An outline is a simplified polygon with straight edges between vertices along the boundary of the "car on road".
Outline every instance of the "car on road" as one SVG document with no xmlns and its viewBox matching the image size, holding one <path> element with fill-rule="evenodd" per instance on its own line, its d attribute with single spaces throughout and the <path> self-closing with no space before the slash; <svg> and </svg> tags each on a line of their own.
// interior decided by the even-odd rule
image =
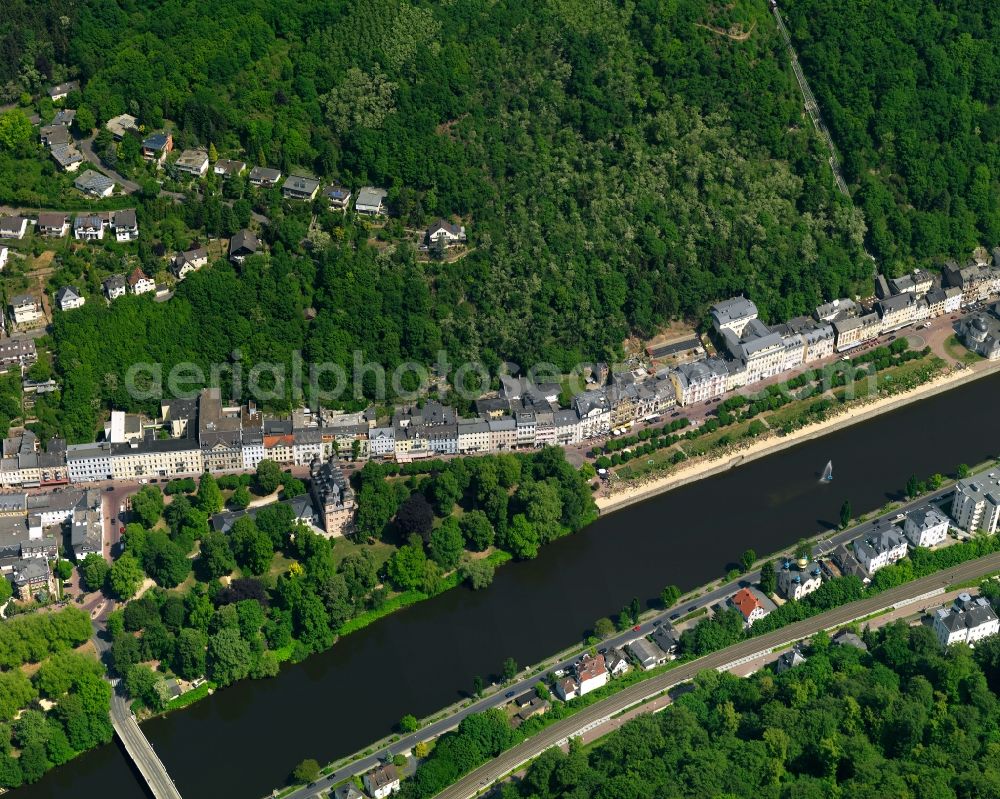
<svg viewBox="0 0 1000 799">
<path fill-rule="evenodd" d="M 680 412 L 674 412 L 670 414 L 671 418 L 679 417 L 680 416 Z"/>
<path fill-rule="evenodd" d="M 897 337 L 894 335 L 893 335 L 888 338 L 888 341 L 894 341 Z"/>
<path fill-rule="evenodd" d="M 113 492 L 114 490 L 114 486 L 108 486 L 106 489 L 107 492 Z"/>
<path fill-rule="evenodd" d="M 641 631 L 641 625 L 636 625 L 632 628 L 633 630 L 634 631 Z"/>
<path fill-rule="evenodd" d="M 653 626 L 654 628 L 659 627 L 662 623 L 662 619 L 658 619 L 653 622 Z"/>
<path fill-rule="evenodd" d="M 516 691 L 512 690 L 505 693 L 505 698 L 512 698 L 515 694 L 515 692 Z"/>
<path fill-rule="evenodd" d="M 670 619 L 673 620 L 677 620 L 680 616 L 680 612 L 671 614 Z"/>
<path fill-rule="evenodd" d="M 691 605 L 687 610 L 688 613 L 690 613 L 696 610 L 697 609 L 697 605 Z"/>
<path fill-rule="evenodd" d="M 119 530 L 120 535 L 125 533 L 125 527 L 123 526 L 121 526 Z"/>
</svg>

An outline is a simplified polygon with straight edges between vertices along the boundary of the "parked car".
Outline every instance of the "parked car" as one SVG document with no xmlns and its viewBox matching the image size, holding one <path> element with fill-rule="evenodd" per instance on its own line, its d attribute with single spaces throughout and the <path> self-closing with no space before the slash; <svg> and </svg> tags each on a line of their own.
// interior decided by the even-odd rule
<svg viewBox="0 0 1000 799">
<path fill-rule="evenodd" d="M 511 698 L 517 693 L 513 690 L 512 690 L 505 693 L 505 698 Z"/>
<path fill-rule="evenodd" d="M 676 620 L 680 617 L 680 613 L 678 612 L 679 613 L 674 613 L 670 615 L 670 620 Z"/>
</svg>

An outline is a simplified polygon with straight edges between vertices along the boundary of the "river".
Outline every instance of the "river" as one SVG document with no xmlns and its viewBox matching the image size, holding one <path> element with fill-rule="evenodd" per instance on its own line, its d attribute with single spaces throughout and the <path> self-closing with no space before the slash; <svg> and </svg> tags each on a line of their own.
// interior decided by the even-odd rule
<svg viewBox="0 0 1000 799">
<path fill-rule="evenodd" d="M 909 476 L 953 471 L 959 462 L 978 463 L 1000 452 L 1000 425 L 995 408 L 1000 375 L 988 377 L 648 500 L 601 519 L 587 529 L 544 548 L 537 560 L 503 566 L 488 591 L 454 590 L 381 620 L 301 664 L 285 667 L 276 679 L 238 684 L 186 710 L 142 725 L 185 799 L 225 796 L 256 799 L 282 783 L 292 766 L 306 756 L 329 762 L 384 736 L 403 714 L 427 715 L 456 700 L 471 686 L 473 676 L 494 674 L 509 655 L 523 665 L 538 661 L 576 642 L 599 616 L 613 616 L 634 596 L 651 603 L 665 585 L 676 584 L 686 591 L 722 575 L 747 547 L 766 554 L 835 524 L 842 501 L 849 499 L 856 513 L 870 511 L 899 496 Z M 141 799 L 145 794 L 116 743 L 88 753 L 14 794 L 26 798 L 78 796 Z M 835 466 L 835 481 L 821 485 L 817 475 L 831 458 Z"/>
</svg>

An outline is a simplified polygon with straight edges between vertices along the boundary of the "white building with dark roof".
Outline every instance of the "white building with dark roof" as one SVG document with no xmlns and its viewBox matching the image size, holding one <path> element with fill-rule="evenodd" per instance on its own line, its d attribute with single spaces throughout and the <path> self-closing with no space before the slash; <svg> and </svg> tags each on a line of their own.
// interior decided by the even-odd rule
<svg viewBox="0 0 1000 799">
<path fill-rule="evenodd" d="M 941 645 L 946 647 L 954 644 L 963 643 L 971 646 L 982 639 L 996 635 L 1000 630 L 1000 621 L 989 602 L 983 597 L 973 598 L 969 593 L 961 593 L 950 608 L 937 610 L 934 615 L 933 628 Z"/>
<path fill-rule="evenodd" d="M 20 216 L 8 216 L 4 217 L 0 217 L 0 238 L 22 239 L 26 233 L 29 224 L 27 219 Z"/>
<path fill-rule="evenodd" d="M 905 515 L 904 532 L 911 546 L 918 547 L 930 547 L 941 543 L 946 540 L 949 528 L 949 519 L 940 510 L 933 506 L 928 505 L 909 511 Z"/>
<path fill-rule="evenodd" d="M 319 181 L 308 177 L 297 175 L 290 175 L 285 181 L 282 187 L 282 193 L 284 198 L 302 201 L 310 201 L 314 199 L 319 189 Z"/>
<path fill-rule="evenodd" d="M 256 166 L 251 169 L 249 176 L 249 181 L 252 186 L 264 188 L 270 188 L 276 186 L 282 177 L 281 170 L 258 166 Z"/>
<path fill-rule="evenodd" d="M 84 193 L 96 198 L 106 198 L 112 195 L 114 188 L 114 181 L 110 178 L 93 170 L 88 169 L 79 175 L 74 181 L 74 187 Z"/>
<path fill-rule="evenodd" d="M 60 310 L 66 311 L 82 307 L 85 303 L 85 299 L 79 289 L 74 286 L 64 286 L 57 291 L 55 295 L 55 301 Z"/>
<path fill-rule="evenodd" d="M 681 365 L 668 374 L 674 388 L 677 405 L 683 406 L 707 400 L 722 395 L 728 388 L 730 372 L 724 361 L 718 358 L 709 358 Z"/>
<path fill-rule="evenodd" d="M 856 539 L 853 543 L 854 555 L 869 575 L 873 575 L 880 569 L 893 564 L 907 556 L 908 547 L 906 539 L 893 527 L 892 529 L 881 529 L 861 538 Z"/>
<path fill-rule="evenodd" d="M 822 572 L 818 563 L 804 561 L 799 562 L 787 559 L 780 564 L 776 566 L 777 576 L 776 583 L 778 592 L 787 599 L 799 600 L 817 590 L 822 584 Z"/>
<path fill-rule="evenodd" d="M 362 778 L 365 789 L 373 799 L 384 799 L 400 790 L 400 780 L 395 766 L 391 763 L 384 763 L 365 773 Z"/>
<path fill-rule="evenodd" d="M 724 330 L 731 330 L 737 337 L 741 336 L 747 324 L 758 317 L 758 309 L 752 301 L 742 296 L 737 296 L 711 306 L 710 313 L 714 329 L 720 333 Z"/>
<path fill-rule="evenodd" d="M 185 149 L 180 155 L 173 166 L 179 171 L 197 177 L 203 176 L 207 173 L 209 166 L 209 159 L 207 151 L 200 149 Z"/>
<path fill-rule="evenodd" d="M 360 189 L 355 203 L 355 211 L 360 214 L 369 216 L 382 215 L 386 214 L 385 199 L 388 193 L 385 189 L 367 186 Z"/>
</svg>

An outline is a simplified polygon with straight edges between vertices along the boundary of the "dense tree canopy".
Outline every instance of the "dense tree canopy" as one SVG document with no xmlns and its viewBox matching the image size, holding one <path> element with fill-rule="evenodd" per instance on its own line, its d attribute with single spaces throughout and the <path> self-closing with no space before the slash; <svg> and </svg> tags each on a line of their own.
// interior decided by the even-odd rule
<svg viewBox="0 0 1000 799">
<path fill-rule="evenodd" d="M 289 209 L 256 194 L 223 204 L 216 189 L 177 206 L 163 198 L 142 202 L 143 225 L 157 225 L 165 250 L 191 240 L 186 230 L 229 236 L 248 219 L 252 202 L 272 219 L 262 234 L 272 250 L 267 266 L 253 258 L 239 272 L 220 264 L 186 278 L 169 304 L 124 297 L 109 308 L 95 302 L 54 320 L 63 395 L 61 431 L 75 441 L 94 435 L 93 400 L 122 409 L 142 405 L 126 392 L 124 374 L 132 363 L 225 363 L 238 349 L 244 362 L 290 362 L 292 352 L 350 367 L 354 348 L 390 369 L 408 360 L 430 363 L 439 348 L 495 366 L 505 358 L 527 365 L 544 359 L 565 368 L 582 360 L 615 356 L 628 334 L 649 335 L 671 316 L 700 316 L 708 303 L 740 290 L 753 296 L 766 319 L 781 320 L 861 287 L 871 273 L 860 247 L 866 227 L 847 199 L 837 194 L 822 148 L 806 119 L 787 56 L 764 4 L 745 0 L 723 7 L 700 0 L 648 0 L 624 5 L 506 0 L 424 5 L 401 0 L 297 0 L 277 6 L 264 0 L 175 7 L 139 0 L 126 9 L 104 0 L 87 0 L 67 10 L 64 28 L 32 19 L 35 43 L 19 32 L 5 36 L 10 53 L 36 62 L 10 67 L 12 86 L 35 89 L 41 77 L 81 76 L 84 88 L 67 99 L 99 123 L 121 112 L 134 112 L 149 130 L 173 120 L 177 147 L 200 145 L 288 171 L 301 169 L 352 186 L 386 186 L 394 218 L 379 236 L 391 246 L 372 246 L 373 231 L 349 217 L 320 216 L 328 242 L 303 252 L 310 208 Z M 470 252 L 457 263 L 423 262 L 402 238 L 404 226 L 421 228 L 437 216 L 460 217 L 471 233 Z M 0 167 L 0 192 L 16 193 L 36 177 L 26 159 Z M 139 242 L 143 263 L 163 266 Z"/>
<path fill-rule="evenodd" d="M 991 0 L 889 0 L 875 4 L 858 0 L 791 0 L 781 3 L 800 56 L 840 152 L 848 181 L 854 183 L 870 230 L 868 240 L 874 255 L 898 270 L 916 260 L 961 256 L 980 245 L 1000 245 L 1000 120 L 996 111 L 1000 97 L 1000 64 L 996 56 L 1000 25 L 1000 6 Z"/>
</svg>

